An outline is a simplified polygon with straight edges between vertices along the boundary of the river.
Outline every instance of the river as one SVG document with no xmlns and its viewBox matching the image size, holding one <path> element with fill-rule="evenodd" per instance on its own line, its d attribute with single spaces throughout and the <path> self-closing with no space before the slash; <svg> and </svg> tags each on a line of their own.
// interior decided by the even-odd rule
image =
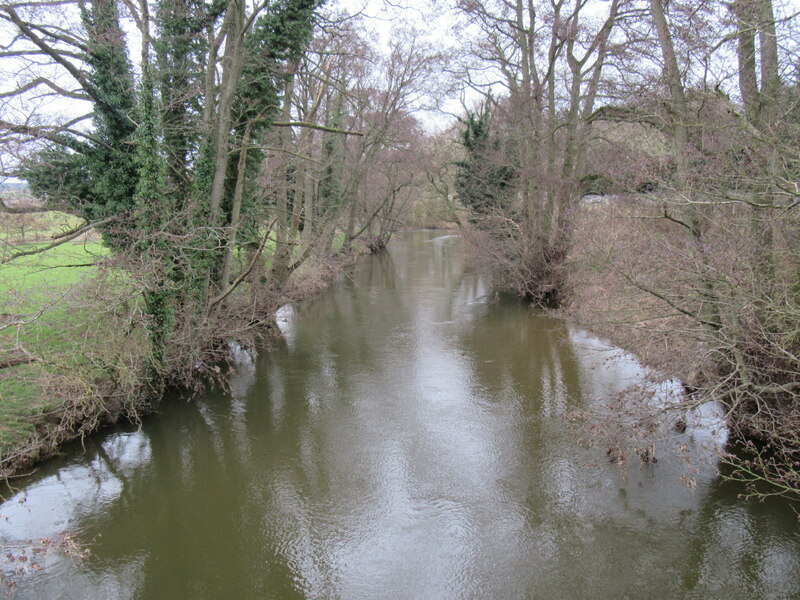
<svg viewBox="0 0 800 600">
<path fill-rule="evenodd" d="M 725 434 L 713 420 L 698 420 L 681 438 L 692 461 L 663 449 L 657 463 L 614 465 L 602 447 L 586 446 L 568 417 L 573 411 L 601 403 L 647 374 L 633 357 L 562 321 L 540 315 L 513 299 L 496 299 L 466 263 L 462 239 L 439 232 L 410 232 L 395 237 L 386 253 L 362 259 L 355 270 L 313 301 L 279 311 L 282 338 L 252 361 L 244 353 L 228 392 L 210 392 L 192 401 L 170 401 L 141 427 L 116 428 L 74 445 L 17 485 L 0 508 L 5 573 L 15 598 L 254 598 L 431 599 L 546 598 L 787 598 L 800 596 L 800 541 L 797 515 L 782 501 L 755 502 L 738 499 L 742 489 L 717 478 L 716 450 Z M 30 540 L 66 535 L 89 553 L 78 559 L 58 549 L 36 553 Z"/>
</svg>

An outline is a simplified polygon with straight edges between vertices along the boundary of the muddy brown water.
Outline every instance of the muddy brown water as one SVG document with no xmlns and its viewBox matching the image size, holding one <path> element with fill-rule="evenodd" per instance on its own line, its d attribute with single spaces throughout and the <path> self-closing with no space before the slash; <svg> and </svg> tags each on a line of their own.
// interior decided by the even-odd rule
<svg viewBox="0 0 800 600">
<path fill-rule="evenodd" d="M 136 428 L 115 429 L 87 440 L 22 482 L 0 508 L 5 574 L 16 598 L 340 598 L 344 599 L 583 598 L 800 598 L 800 541 L 797 517 L 785 501 L 751 502 L 737 498 L 742 489 L 718 480 L 715 452 L 725 436 L 713 414 L 700 415 L 681 438 L 693 460 L 688 473 L 681 457 L 660 449 L 658 463 L 619 470 L 601 449 L 580 444 L 566 417 L 574 410 L 594 405 L 646 376 L 635 359 L 570 324 L 534 313 L 520 302 L 493 298 L 480 278 L 466 266 L 461 239 L 441 232 L 412 232 L 395 237 L 387 253 L 362 259 L 355 270 L 316 300 L 279 312 L 283 336 L 275 348 L 250 362 L 244 353 L 229 393 L 212 392 L 191 402 L 166 402 L 160 414 Z M 34 553 L 29 540 L 65 534 L 91 552 L 82 560 L 60 552 Z M 694 490 L 680 483 L 681 474 L 694 479 Z M 658 393 L 669 394 L 670 381 Z"/>
</svg>

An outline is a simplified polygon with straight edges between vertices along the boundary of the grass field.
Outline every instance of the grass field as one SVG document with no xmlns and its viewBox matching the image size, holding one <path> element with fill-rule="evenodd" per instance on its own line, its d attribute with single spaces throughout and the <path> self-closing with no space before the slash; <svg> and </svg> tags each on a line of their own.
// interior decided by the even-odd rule
<svg viewBox="0 0 800 600">
<path fill-rule="evenodd" d="M 66 243 L 42 253 L 19 258 L 0 266 L 0 362 L 20 354 L 20 347 L 38 360 L 34 362 L 0 369 L 0 456 L 21 444 L 32 435 L 44 412 L 57 408 L 59 401 L 48 389 L 47 382 L 60 371 L 78 368 L 79 357 L 73 347 L 82 319 L 74 301 L 77 288 L 94 276 L 97 269 L 93 265 L 109 253 L 98 240 L 85 239 Z M 23 215 L 0 214 L 0 259 L 17 253 L 42 247 L 52 242 L 52 236 L 74 228 L 80 220 L 63 213 L 48 212 Z"/>
</svg>

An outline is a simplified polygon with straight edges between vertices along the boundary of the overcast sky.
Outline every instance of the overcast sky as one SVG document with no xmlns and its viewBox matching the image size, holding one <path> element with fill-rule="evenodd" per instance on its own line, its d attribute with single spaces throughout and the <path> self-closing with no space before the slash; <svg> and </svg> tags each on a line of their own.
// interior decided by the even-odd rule
<svg viewBox="0 0 800 600">
<path fill-rule="evenodd" d="M 448 0 L 329 0 L 328 7 L 341 7 L 352 13 L 361 12 L 368 30 L 373 33 L 380 47 L 387 47 L 393 29 L 408 24 L 419 28 L 432 44 L 446 48 L 460 43 L 453 29 L 457 17 L 450 9 L 454 1 Z M 470 106 L 477 98 L 478 94 L 467 91 L 449 98 L 440 98 L 446 112 L 461 114 L 463 102 Z M 0 89 L 14 89 L 18 84 L 18 77 L 30 77 L 23 74 L 18 74 L 12 63 L 13 59 L 5 58 L 0 73 Z M 419 114 L 420 118 L 429 130 L 445 128 L 453 119 L 452 115 L 427 111 Z M 56 101 L 54 107 L 40 106 L 38 110 L 45 113 L 55 110 L 79 115 L 86 110 L 80 103 L 61 99 Z M 784 16 L 800 9 L 800 0 L 775 0 L 779 10 Z M 24 113 L 33 110 L 30 105 L 17 107 L 17 115 L 11 115 L 8 111 L 13 109 L 7 104 L 3 111 L 9 120 L 25 121 Z M 599 16 L 608 11 L 608 0 L 590 0 L 587 8 L 596 10 Z M 138 57 L 136 32 L 132 31 L 130 36 L 132 59 Z M 0 42 L 8 42 L 12 33 L 8 26 L 0 26 Z"/>
</svg>

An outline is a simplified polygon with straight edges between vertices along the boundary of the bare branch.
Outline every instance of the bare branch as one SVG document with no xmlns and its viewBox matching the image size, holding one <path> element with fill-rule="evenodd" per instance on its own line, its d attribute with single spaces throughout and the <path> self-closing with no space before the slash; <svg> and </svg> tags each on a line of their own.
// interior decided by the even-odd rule
<svg viewBox="0 0 800 600">
<path fill-rule="evenodd" d="M 101 226 L 116 220 L 119 216 L 112 216 L 95 222 L 84 225 L 62 236 L 58 236 L 54 242 L 45 246 L 15 253 L 0 260 L 0 265 L 5 264 L 22 257 L 43 253 L 72 240 L 96 227 Z"/>
<path fill-rule="evenodd" d="M 301 121 L 293 121 L 289 122 L 273 122 L 272 125 L 276 127 L 300 127 L 324 131 L 343 135 L 364 136 L 365 134 L 361 132 L 345 130 Z"/>
<path fill-rule="evenodd" d="M 210 299 L 206 311 L 207 316 L 212 310 L 212 309 L 230 295 L 247 277 L 252 272 L 266 245 L 278 218 L 276 217 L 269 226 L 258 248 L 246 269 L 222 292 L 218 295 Z"/>
</svg>

